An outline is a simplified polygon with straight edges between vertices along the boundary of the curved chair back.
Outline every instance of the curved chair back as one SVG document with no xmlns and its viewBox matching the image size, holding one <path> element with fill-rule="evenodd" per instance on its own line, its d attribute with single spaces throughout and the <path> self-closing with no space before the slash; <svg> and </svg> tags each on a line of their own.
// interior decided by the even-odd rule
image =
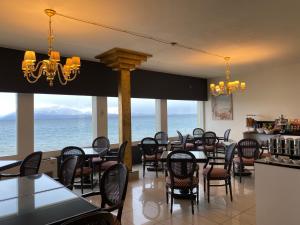
<svg viewBox="0 0 300 225">
<path fill-rule="evenodd" d="M 119 149 L 118 154 L 118 163 L 124 163 L 125 152 L 128 141 L 124 141 L 126 142 L 123 142 Z"/>
<path fill-rule="evenodd" d="M 252 158 L 257 159 L 259 156 L 259 148 L 260 146 L 258 142 L 254 139 L 243 139 L 238 142 L 238 153 L 239 157 L 244 158 Z"/>
<path fill-rule="evenodd" d="M 237 144 L 235 143 L 233 143 L 229 145 L 226 150 L 225 155 L 225 162 L 224 169 L 226 169 L 230 175 L 230 171 L 231 169 L 232 163 L 234 156 L 235 151 Z"/>
<path fill-rule="evenodd" d="M 202 137 L 202 142 L 204 146 L 214 146 L 217 142 L 218 141 L 217 137 L 215 133 L 211 131 L 207 131 L 209 132 L 205 132 Z"/>
<path fill-rule="evenodd" d="M 40 168 L 40 164 L 42 159 L 42 152 L 38 151 L 40 152 L 35 152 L 27 156 L 22 162 L 20 168 L 20 176 L 26 176 L 31 175 L 38 174 L 39 168 Z"/>
<path fill-rule="evenodd" d="M 178 140 L 182 145 L 184 143 L 183 140 L 184 142 L 183 137 L 183 136 L 181 132 L 177 130 L 176 133 L 177 131 L 178 136 Z"/>
<path fill-rule="evenodd" d="M 157 141 L 162 141 L 167 142 L 168 140 L 168 134 L 166 132 L 160 131 L 161 132 L 157 132 L 154 137 Z"/>
<path fill-rule="evenodd" d="M 110 142 L 108 138 L 104 136 L 99 136 L 101 137 L 97 137 L 94 141 L 93 140 L 92 147 L 97 148 L 105 148 L 110 149 Z"/>
<path fill-rule="evenodd" d="M 118 163 L 108 168 L 104 173 L 101 179 L 100 186 L 100 191 L 102 199 L 101 206 L 101 208 L 105 208 L 107 206 L 113 209 L 118 209 L 117 217 L 118 221 L 121 221 L 122 212 L 125 199 L 127 190 L 128 180 L 128 171 L 127 167 L 123 164 L 122 163 Z"/>
<path fill-rule="evenodd" d="M 187 135 L 183 137 L 183 150 L 187 150 L 187 146 L 188 140 L 190 137 L 190 135 Z"/>
<path fill-rule="evenodd" d="M 147 138 L 142 139 L 141 143 L 141 147 L 144 158 L 144 159 L 150 156 L 156 155 L 155 156 L 155 158 L 157 158 L 158 148 L 158 143 L 156 139 L 149 137 L 145 137 Z"/>
<path fill-rule="evenodd" d="M 171 183 L 174 184 L 174 180 L 175 178 L 179 179 L 183 179 L 190 178 L 191 183 L 192 182 L 193 176 L 196 169 L 196 165 L 197 165 L 195 156 L 190 152 L 189 151 L 181 150 L 176 150 L 168 154 L 167 159 L 167 167 L 170 175 Z"/>
<path fill-rule="evenodd" d="M 230 133 L 231 131 L 231 129 L 227 129 L 224 133 L 224 141 L 228 142 Z"/>
<path fill-rule="evenodd" d="M 196 128 L 193 130 L 193 134 L 194 138 L 202 138 L 202 135 L 206 132 L 201 128 Z"/>
<path fill-rule="evenodd" d="M 59 176 L 59 182 L 71 190 L 73 189 L 74 179 L 78 161 L 78 157 L 76 156 L 70 156 L 65 159 L 61 165 L 60 168 L 58 178 Z"/>
<path fill-rule="evenodd" d="M 80 215 L 70 219 L 63 223 L 61 224 L 64 225 L 111 225 L 115 224 L 113 218 L 112 214 L 108 212 L 103 212 L 95 211 L 97 212 L 93 212 Z"/>
<path fill-rule="evenodd" d="M 65 147 L 61 152 L 61 160 L 62 162 L 67 159 L 66 158 L 74 156 L 76 156 L 78 157 L 78 161 L 77 163 L 78 167 L 82 167 L 84 163 L 85 159 L 85 154 L 83 150 L 79 147 L 75 146 L 67 146 L 69 147 Z"/>
</svg>

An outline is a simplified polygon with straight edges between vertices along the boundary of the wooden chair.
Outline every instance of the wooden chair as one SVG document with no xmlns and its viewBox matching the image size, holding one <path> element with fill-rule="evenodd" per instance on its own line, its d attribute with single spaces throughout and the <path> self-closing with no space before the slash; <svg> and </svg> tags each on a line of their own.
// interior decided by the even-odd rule
<svg viewBox="0 0 300 225">
<path fill-rule="evenodd" d="M 168 134 L 166 132 L 160 131 L 161 132 L 157 132 L 154 136 L 154 140 L 155 139 L 158 141 L 168 142 Z M 159 152 L 164 152 L 162 151 L 167 150 L 167 147 L 163 146 L 159 146 Z"/>
<path fill-rule="evenodd" d="M 95 211 L 97 212 L 92 212 L 83 214 L 70 219 L 69 219 L 61 224 L 62 225 L 113 225 L 117 224 L 114 221 L 113 216 L 111 213 L 107 212 Z"/>
<path fill-rule="evenodd" d="M 57 181 L 58 181 L 66 187 L 71 190 L 73 190 L 73 186 L 78 162 L 78 157 L 76 156 L 70 156 L 65 159 L 61 165 L 60 168 Z"/>
<path fill-rule="evenodd" d="M 110 142 L 108 138 L 104 136 L 99 136 L 101 137 L 98 137 L 93 141 L 92 146 L 94 148 L 99 148 L 106 149 L 108 152 L 110 149 Z M 99 156 L 100 157 L 95 157 L 92 159 L 93 167 L 94 169 L 95 165 L 96 165 L 102 161 L 101 157 Z"/>
<path fill-rule="evenodd" d="M 93 196 L 99 196 L 101 199 L 101 207 L 98 209 L 102 211 L 111 212 L 117 210 L 117 216 L 113 216 L 116 223 L 121 224 L 121 220 L 124 203 L 126 196 L 127 189 L 128 183 L 128 170 L 124 164 L 119 163 L 112 166 L 106 170 L 103 174 L 100 181 L 100 191 L 88 193 L 81 196 L 87 198 Z"/>
<path fill-rule="evenodd" d="M 205 164 L 203 170 L 204 188 L 204 192 L 206 192 L 206 183 L 207 185 L 207 197 L 209 203 L 210 201 L 210 187 L 213 186 L 225 186 L 226 188 L 226 196 L 228 193 L 228 188 L 229 186 L 231 202 L 232 200 L 232 196 L 231 175 L 231 168 L 235 150 L 236 146 L 235 142 L 229 146 L 228 147 L 225 154 L 225 158 L 219 157 L 208 157 L 209 161 Z M 217 184 L 211 185 L 210 182 L 211 180 L 218 181 L 223 181 L 226 183 L 222 184 Z M 223 168 L 214 167 L 219 165 L 223 165 Z M 223 162 L 217 161 L 215 160 L 224 160 Z"/>
<path fill-rule="evenodd" d="M 169 201 L 169 194 L 171 198 L 171 207 L 170 211 L 172 214 L 173 208 L 174 190 L 182 190 L 187 192 L 185 195 L 191 200 L 192 212 L 194 215 L 194 199 L 196 198 L 198 204 L 199 198 L 199 176 L 197 168 L 196 158 L 191 152 L 184 150 L 177 150 L 172 152 L 168 155 L 167 160 L 166 185 L 166 192 L 167 204 Z M 193 190 L 196 189 L 196 192 Z"/>
<path fill-rule="evenodd" d="M 197 147 L 199 148 L 197 149 L 202 150 L 208 155 L 212 155 L 215 156 L 216 150 L 216 146 L 218 142 L 218 141 L 217 137 L 215 133 L 211 131 L 207 131 L 209 132 L 205 132 L 202 137 L 202 146 Z"/>
<path fill-rule="evenodd" d="M 223 141 L 228 142 L 229 141 L 229 137 L 231 130 L 232 129 L 227 129 L 226 131 L 225 129 L 224 136 L 222 137 L 218 137 L 219 142 L 218 142 L 216 147 L 217 149 L 216 153 L 217 151 L 217 153 L 221 153 L 225 154 L 226 145 L 225 147 L 224 143 L 223 143 L 219 141 Z"/>
<path fill-rule="evenodd" d="M 238 173 L 240 177 L 240 183 L 242 179 L 242 172 L 244 171 L 244 167 L 247 166 L 252 166 L 254 167 L 255 160 L 258 159 L 259 155 L 259 143 L 254 139 L 243 139 L 238 142 L 238 147 L 237 145 L 238 151 L 238 157 L 235 157 L 233 161 L 233 166 L 234 170 L 237 168 L 239 169 Z M 235 175 L 235 170 L 234 173 Z"/>
<path fill-rule="evenodd" d="M 146 166 L 154 166 L 156 173 L 156 177 L 158 177 L 158 172 L 159 160 L 161 156 L 161 153 L 159 153 L 158 148 L 158 144 L 156 139 L 149 137 L 145 137 L 141 142 L 141 148 L 142 152 L 143 172 L 143 177 L 145 176 L 145 172 Z"/>
</svg>

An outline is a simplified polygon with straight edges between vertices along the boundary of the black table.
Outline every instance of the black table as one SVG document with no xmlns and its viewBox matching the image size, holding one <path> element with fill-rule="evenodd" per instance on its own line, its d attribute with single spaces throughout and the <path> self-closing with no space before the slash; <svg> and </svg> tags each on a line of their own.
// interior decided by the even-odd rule
<svg viewBox="0 0 300 225">
<path fill-rule="evenodd" d="M 195 157 L 197 162 L 200 163 L 205 163 L 207 162 L 207 158 L 206 154 L 202 151 L 190 151 Z M 172 152 L 173 151 L 164 151 L 161 156 L 160 160 L 163 162 L 166 162 L 168 154 Z"/>
<path fill-rule="evenodd" d="M 0 172 L 14 167 L 19 166 L 22 162 L 23 161 L 17 160 L 0 160 Z"/>
<path fill-rule="evenodd" d="M 30 224 L 31 225 L 58 224 L 58 221 L 62 221 L 80 214 L 96 210 L 97 208 L 84 199 L 78 196 L 57 182 L 46 175 L 41 174 L 32 176 L 13 178 L 8 180 L 0 181 L 1 198 L 0 203 L 0 225 Z M 2 193 L 2 189 L 7 192 Z"/>
<path fill-rule="evenodd" d="M 85 152 L 86 157 L 92 158 L 93 157 L 97 157 L 105 155 L 108 151 L 108 149 L 106 148 L 96 148 L 90 147 L 86 147 L 81 149 Z"/>
</svg>

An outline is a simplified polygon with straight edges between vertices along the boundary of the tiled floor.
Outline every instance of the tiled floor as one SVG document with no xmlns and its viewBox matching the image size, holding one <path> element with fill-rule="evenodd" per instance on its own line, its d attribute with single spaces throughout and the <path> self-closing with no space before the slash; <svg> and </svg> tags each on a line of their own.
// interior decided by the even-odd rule
<svg viewBox="0 0 300 225">
<path fill-rule="evenodd" d="M 160 173 L 157 179 L 154 172 L 146 172 L 146 178 L 142 179 L 141 168 L 142 167 L 138 166 L 133 169 L 140 171 L 140 180 L 129 182 L 128 189 L 122 219 L 122 225 L 170 225 L 190 225 L 194 224 L 213 225 L 221 224 L 228 225 L 255 225 L 255 204 L 254 181 L 254 176 L 243 178 L 241 185 L 237 179 L 233 178 L 233 202 L 230 201 L 230 197 L 225 195 L 225 187 L 211 187 L 211 202 L 208 203 L 203 191 L 203 182 L 200 178 L 200 195 L 199 204 L 195 206 L 195 214 L 192 215 L 190 200 L 174 200 L 173 214 L 170 213 L 169 207 L 166 203 L 164 174 Z M 98 205 L 99 199 L 90 199 Z"/>
</svg>

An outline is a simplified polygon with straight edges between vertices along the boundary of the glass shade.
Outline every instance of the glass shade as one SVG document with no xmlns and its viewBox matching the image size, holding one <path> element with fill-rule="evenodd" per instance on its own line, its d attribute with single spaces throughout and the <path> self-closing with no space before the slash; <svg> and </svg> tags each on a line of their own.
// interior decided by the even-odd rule
<svg viewBox="0 0 300 225">
<path fill-rule="evenodd" d="M 210 84 L 210 89 L 212 89 L 212 91 L 215 87 L 215 84 L 211 83 L 213 84 Z"/>
<path fill-rule="evenodd" d="M 80 66 L 81 65 L 80 58 L 81 57 L 74 56 L 73 55 L 72 60 L 73 65 Z"/>
<path fill-rule="evenodd" d="M 246 83 L 245 82 L 241 82 L 240 86 L 241 90 L 245 90 L 246 88 Z"/>
<path fill-rule="evenodd" d="M 34 51 L 26 51 L 24 55 L 24 60 L 29 61 L 36 61 L 36 56 Z"/>
<path fill-rule="evenodd" d="M 57 51 L 51 51 L 50 56 L 50 60 L 53 60 L 59 62 L 60 60 L 60 53 Z"/>
<path fill-rule="evenodd" d="M 64 65 L 68 66 L 72 66 L 73 63 L 71 58 L 67 58 L 66 60 L 66 64 Z"/>
<path fill-rule="evenodd" d="M 27 64 L 25 60 L 23 60 L 22 63 L 22 70 L 26 70 L 27 66 Z"/>
</svg>

